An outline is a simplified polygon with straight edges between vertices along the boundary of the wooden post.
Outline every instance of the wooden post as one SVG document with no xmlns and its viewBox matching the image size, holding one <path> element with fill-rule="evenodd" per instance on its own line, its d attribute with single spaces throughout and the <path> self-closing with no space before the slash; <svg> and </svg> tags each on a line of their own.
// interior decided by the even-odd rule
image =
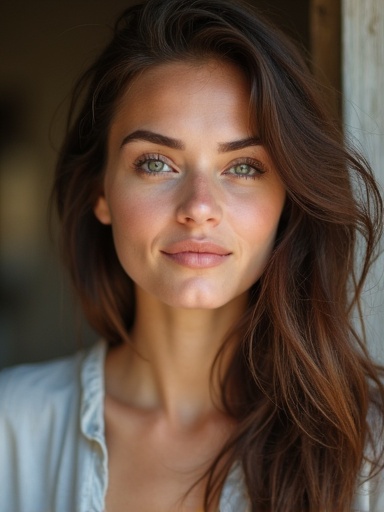
<svg viewBox="0 0 384 512">
<path fill-rule="evenodd" d="M 365 153 L 378 179 L 384 188 L 384 5 L 383 0 L 342 0 L 343 52 L 343 109 L 344 125 L 346 134 L 354 138 Z M 375 272 L 367 286 L 364 296 L 365 308 L 365 314 L 367 321 L 367 335 L 375 355 L 384 363 L 384 255 L 376 263 Z"/>
<path fill-rule="evenodd" d="M 341 101 L 340 97 L 341 85 L 341 11 L 340 0 L 310 0 L 310 33 L 311 51 L 313 66 L 313 72 L 316 77 L 325 87 L 328 102 L 336 118 L 341 118 Z"/>
</svg>

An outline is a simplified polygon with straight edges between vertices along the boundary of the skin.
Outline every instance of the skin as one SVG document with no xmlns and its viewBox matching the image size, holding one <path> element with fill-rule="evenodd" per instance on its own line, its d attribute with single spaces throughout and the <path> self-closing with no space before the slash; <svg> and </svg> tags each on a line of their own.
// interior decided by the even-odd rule
<svg viewBox="0 0 384 512">
<path fill-rule="evenodd" d="M 121 510 L 152 511 L 196 511 L 201 507 L 204 482 L 195 489 L 182 504 L 180 499 L 208 466 L 231 432 L 232 424 L 215 402 L 219 394 L 217 380 L 210 386 L 210 372 L 213 360 L 227 333 L 245 309 L 248 290 L 261 275 L 272 250 L 278 224 L 285 200 L 285 192 L 272 161 L 249 122 L 249 86 L 242 73 L 235 65 L 214 60 L 200 62 L 175 62 L 148 69 L 132 82 L 119 104 L 110 129 L 104 187 L 93 211 L 100 222 L 112 225 L 115 246 L 122 266 L 135 283 L 137 312 L 131 336 L 135 351 L 127 344 L 112 350 L 107 354 L 105 415 L 110 478 L 106 504 L 109 512 Z"/>
</svg>

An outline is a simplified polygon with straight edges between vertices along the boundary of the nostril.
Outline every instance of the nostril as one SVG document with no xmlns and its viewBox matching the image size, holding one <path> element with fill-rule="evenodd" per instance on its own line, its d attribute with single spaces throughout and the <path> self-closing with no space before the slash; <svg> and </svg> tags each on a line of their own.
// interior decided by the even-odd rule
<svg viewBox="0 0 384 512">
<path fill-rule="evenodd" d="M 218 222 L 221 218 L 221 209 L 219 206 L 217 201 L 207 195 L 203 198 L 200 196 L 195 195 L 190 197 L 186 200 L 181 202 L 177 210 L 177 217 L 180 222 L 201 224 L 207 222 L 213 223 Z"/>
</svg>

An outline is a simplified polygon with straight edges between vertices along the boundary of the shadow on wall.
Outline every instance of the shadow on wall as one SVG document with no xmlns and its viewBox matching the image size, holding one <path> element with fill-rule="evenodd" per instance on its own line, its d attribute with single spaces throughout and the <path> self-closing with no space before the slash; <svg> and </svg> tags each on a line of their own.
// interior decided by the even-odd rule
<svg viewBox="0 0 384 512">
<path fill-rule="evenodd" d="M 98 336 L 87 328 L 80 313 L 75 311 L 65 272 L 58 263 L 59 258 L 49 237 L 48 204 L 57 150 L 63 135 L 66 102 L 76 77 L 89 65 L 108 39 L 114 19 L 128 5 L 130 1 L 115 0 L 112 4 L 106 0 L 69 0 L 62 2 L 3 0 L 1 5 L 0 30 L 0 367 L 23 362 L 42 360 L 72 352 L 81 343 L 88 343 Z M 308 0 L 253 0 L 260 7 L 308 49 Z"/>
<path fill-rule="evenodd" d="M 59 282 L 61 278 L 49 240 L 47 208 L 48 198 L 48 184 L 51 180 L 50 176 L 44 175 L 45 167 L 44 157 L 38 142 L 33 140 L 29 131 L 27 120 L 30 106 L 26 100 L 29 93 L 21 88 L 0 89 L 0 288 L 0 367 L 5 365 L 23 361 L 31 361 L 53 356 L 66 351 L 64 341 L 65 325 L 74 325 L 74 318 L 71 318 L 67 288 L 64 284 Z M 89 331 L 85 338 L 90 338 Z"/>
</svg>

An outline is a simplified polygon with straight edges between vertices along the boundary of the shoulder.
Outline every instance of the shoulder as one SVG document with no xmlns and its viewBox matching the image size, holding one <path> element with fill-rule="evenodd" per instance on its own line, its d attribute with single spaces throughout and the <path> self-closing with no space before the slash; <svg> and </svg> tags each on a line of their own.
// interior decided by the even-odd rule
<svg viewBox="0 0 384 512">
<path fill-rule="evenodd" d="M 80 491 L 84 488 L 78 483 L 84 481 L 92 466 L 93 454 L 85 436 L 89 432 L 93 432 L 95 418 L 100 422 L 103 392 L 103 360 L 105 345 L 97 344 L 92 348 L 69 357 L 41 364 L 24 365 L 0 371 L 0 482 L 5 492 L 0 492 L 0 509 L 5 512 L 38 510 L 75 510 Z"/>
<path fill-rule="evenodd" d="M 17 425 L 19 429 L 24 420 L 31 425 L 32 418 L 41 423 L 43 416 L 51 415 L 51 419 L 63 417 L 70 412 L 69 409 L 78 410 L 84 388 L 87 387 L 88 374 L 97 371 L 92 369 L 95 365 L 95 360 L 100 361 L 102 357 L 103 347 L 100 343 L 89 349 L 79 352 L 71 356 L 44 363 L 22 365 L 0 371 L 0 425 L 5 422 Z M 98 374 L 102 369 L 98 363 Z"/>
<path fill-rule="evenodd" d="M 79 353 L 73 356 L 45 363 L 23 365 L 12 368 L 5 369 L 0 372 L 0 415 L 18 413 L 22 410 L 33 408 L 36 412 L 36 408 L 40 405 L 46 404 L 59 394 L 73 390 L 78 386 L 79 372 L 79 368 L 81 364 L 82 354 Z"/>
</svg>

